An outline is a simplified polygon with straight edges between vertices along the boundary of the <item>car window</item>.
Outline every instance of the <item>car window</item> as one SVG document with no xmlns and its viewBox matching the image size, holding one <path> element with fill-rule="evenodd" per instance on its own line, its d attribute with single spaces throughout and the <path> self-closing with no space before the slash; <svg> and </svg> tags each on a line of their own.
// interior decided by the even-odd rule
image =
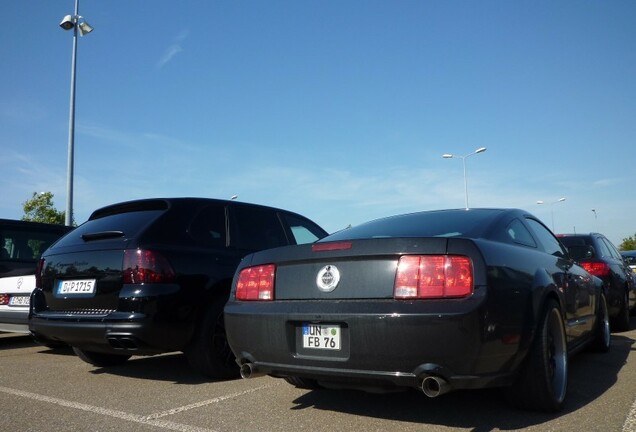
<svg viewBox="0 0 636 432">
<path fill-rule="evenodd" d="M 89 220 L 75 229 L 71 234 L 63 237 L 54 247 L 63 247 L 82 244 L 86 244 L 82 236 L 89 236 L 101 233 L 116 232 L 122 232 L 123 236 L 110 238 L 129 239 L 138 236 L 139 233 L 158 217 L 165 213 L 163 210 L 148 210 L 144 211 L 137 211 L 109 214 L 103 217 Z"/>
<path fill-rule="evenodd" d="M 562 243 L 567 247 L 570 257 L 576 261 L 596 258 L 598 255 L 596 249 L 592 244 L 592 240 L 590 236 L 562 236 L 560 239 Z"/>
<path fill-rule="evenodd" d="M 423 237 L 457 237 L 462 236 L 474 238 L 481 237 L 490 227 L 490 223 L 501 210 L 491 209 L 472 209 L 467 211 L 438 211 L 414 213 L 389 217 L 375 220 L 331 234 L 325 241 L 351 240 L 355 239 L 374 238 Z"/>
<path fill-rule="evenodd" d="M 326 236 L 326 233 L 319 227 L 310 221 L 292 214 L 282 213 L 281 215 L 284 222 L 289 228 L 292 236 L 296 244 L 303 244 L 312 243 Z"/>
<path fill-rule="evenodd" d="M 553 234 L 542 224 L 536 220 L 531 218 L 526 218 L 526 222 L 527 222 L 537 238 L 543 246 L 546 252 L 552 255 L 561 257 L 566 256 L 566 251 L 563 246 Z"/>
<path fill-rule="evenodd" d="M 627 264 L 632 265 L 636 264 L 636 256 L 624 255 L 622 255 L 622 256 L 624 260 Z"/>
<path fill-rule="evenodd" d="M 200 211 L 198 215 L 193 220 L 188 231 L 191 237 L 198 243 L 208 246 L 217 248 L 226 246 L 226 227 L 225 206 L 220 204 L 209 206 Z"/>
<path fill-rule="evenodd" d="M 268 209 L 264 209 L 245 206 L 233 206 L 229 208 L 230 216 L 230 245 L 240 249 L 253 250 L 260 250 L 282 246 L 289 244 L 282 225 L 275 211 Z"/>
<path fill-rule="evenodd" d="M 606 238 L 602 237 L 601 239 L 606 246 L 609 252 L 611 257 L 617 260 L 622 261 L 622 258 L 620 254 L 611 242 Z"/>
<path fill-rule="evenodd" d="M 64 229 L 47 231 L 42 229 L 36 229 L 25 226 L 24 228 L 15 226 L 17 227 L 8 227 L 0 230 L 0 258 L 4 260 L 15 261 L 35 261 L 40 258 L 41 254 L 64 233 Z"/>
<path fill-rule="evenodd" d="M 598 247 L 597 253 L 599 257 L 604 258 L 612 258 L 612 255 L 608 246 L 601 238 L 597 238 L 598 241 L 596 243 L 597 249 Z"/>
<path fill-rule="evenodd" d="M 516 243 L 532 247 L 537 247 L 536 243 L 531 234 L 521 221 L 515 218 L 508 226 L 506 232 L 513 242 Z"/>
</svg>

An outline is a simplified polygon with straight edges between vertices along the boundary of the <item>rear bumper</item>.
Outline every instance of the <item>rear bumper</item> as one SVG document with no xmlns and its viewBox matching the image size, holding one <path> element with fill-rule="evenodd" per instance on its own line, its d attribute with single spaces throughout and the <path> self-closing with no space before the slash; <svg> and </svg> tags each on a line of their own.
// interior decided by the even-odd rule
<svg viewBox="0 0 636 432">
<path fill-rule="evenodd" d="M 184 347 L 185 329 L 181 326 L 176 326 L 172 323 L 160 323 L 140 314 L 132 314 L 112 313 L 107 317 L 99 319 L 95 318 L 47 318 L 40 315 L 30 317 L 28 327 L 30 332 L 37 341 L 44 344 L 60 342 L 89 351 L 123 354 L 140 355 L 148 355 L 180 350 Z"/>
<path fill-rule="evenodd" d="M 37 289 L 32 293 L 32 310 L 28 320 L 28 330 L 37 341 L 44 344 L 61 342 L 68 345 L 89 351 L 109 353 L 137 355 L 150 355 L 166 352 L 183 350 L 192 336 L 195 325 L 195 312 L 186 306 L 179 308 L 176 304 L 174 294 L 179 291 L 175 285 L 155 286 L 148 288 L 155 295 L 150 295 L 138 287 L 134 290 L 125 287 L 120 293 L 119 310 L 115 311 L 87 309 L 60 311 L 51 311 L 46 308 L 42 293 Z"/>
<path fill-rule="evenodd" d="M 401 303 L 389 300 L 353 302 L 308 302 L 298 301 L 265 303 L 229 302 L 225 309 L 226 330 L 229 343 L 240 364 L 248 363 L 256 373 L 277 376 L 296 376 L 353 386 L 360 385 L 391 387 L 420 387 L 425 376 L 436 376 L 448 381 L 453 389 L 481 388 L 511 384 L 516 369 L 525 356 L 532 335 L 522 333 L 522 329 L 490 324 L 497 321 L 497 317 L 489 317 L 482 302 L 476 299 L 472 301 L 439 302 L 443 308 L 437 310 L 422 308 L 422 302 Z M 302 327 L 304 323 L 336 324 L 341 327 L 341 346 L 339 350 L 322 350 L 302 348 Z"/>
<path fill-rule="evenodd" d="M 37 315 L 29 320 L 29 329 L 34 338 L 41 343 L 60 342 L 87 350 L 99 352 L 119 352 L 124 350 L 142 353 L 153 353 L 146 341 L 152 339 L 152 335 L 145 332 L 143 322 L 116 320 L 111 319 L 107 320 L 81 319 L 66 320 L 58 318 L 43 318 Z M 125 350 L 120 343 L 113 343 L 113 338 L 126 337 L 131 341 Z"/>
<path fill-rule="evenodd" d="M 29 333 L 28 324 L 28 308 L 20 307 L 0 306 L 0 331 L 23 333 Z"/>
</svg>

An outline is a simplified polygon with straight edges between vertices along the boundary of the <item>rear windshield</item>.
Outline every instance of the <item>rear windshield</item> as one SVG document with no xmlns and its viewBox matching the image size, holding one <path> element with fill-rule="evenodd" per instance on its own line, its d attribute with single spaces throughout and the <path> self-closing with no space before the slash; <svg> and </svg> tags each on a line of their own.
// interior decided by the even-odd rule
<svg viewBox="0 0 636 432">
<path fill-rule="evenodd" d="M 55 247 L 63 247 L 84 244 L 88 241 L 112 240 L 115 239 L 126 240 L 137 237 L 146 227 L 164 213 L 164 210 L 149 210 L 145 211 L 129 212 L 108 215 L 100 218 L 89 220 L 77 228 L 58 242 Z"/>
<path fill-rule="evenodd" d="M 425 237 L 465 237 L 476 238 L 481 237 L 494 217 L 499 214 L 498 210 L 477 209 L 473 210 L 456 210 L 414 213 L 386 218 L 373 221 L 351 228 L 332 234 L 321 241 L 328 241 L 371 238 Z"/>
<path fill-rule="evenodd" d="M 25 261 L 36 262 L 47 248 L 65 233 L 72 228 L 69 227 L 53 225 L 48 229 L 43 227 L 24 225 L 26 226 L 18 226 L 0 227 L 0 260 L 4 262 L 9 262 L 13 261 L 17 262 Z"/>
<path fill-rule="evenodd" d="M 597 252 L 594 247 L 591 237 L 587 236 L 558 236 L 559 240 L 566 246 L 571 257 L 575 260 L 579 260 L 595 258 L 597 256 Z"/>
</svg>

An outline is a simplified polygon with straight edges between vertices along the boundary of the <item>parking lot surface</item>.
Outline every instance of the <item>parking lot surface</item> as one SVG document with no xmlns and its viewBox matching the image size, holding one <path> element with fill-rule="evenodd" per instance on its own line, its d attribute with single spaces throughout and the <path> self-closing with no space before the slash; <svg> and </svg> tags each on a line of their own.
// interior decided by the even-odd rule
<svg viewBox="0 0 636 432">
<path fill-rule="evenodd" d="M 296 389 L 279 379 L 264 377 L 254 379 L 210 382 L 191 371 L 183 354 L 172 354 L 150 357 L 133 357 L 126 365 L 109 368 L 96 368 L 81 361 L 69 349 L 53 350 L 33 343 L 27 336 L 0 333 L 0 404 L 2 411 L 0 431 L 172 431 L 195 432 L 268 431 L 476 431 L 636 431 L 636 318 L 631 318 L 631 331 L 613 334 L 610 354 L 581 353 L 571 360 L 569 389 L 565 409 L 557 414 L 528 413 L 509 408 L 497 390 L 453 392 L 435 399 L 429 399 L 419 392 L 372 394 L 355 391 L 320 390 L 314 391 Z"/>
</svg>

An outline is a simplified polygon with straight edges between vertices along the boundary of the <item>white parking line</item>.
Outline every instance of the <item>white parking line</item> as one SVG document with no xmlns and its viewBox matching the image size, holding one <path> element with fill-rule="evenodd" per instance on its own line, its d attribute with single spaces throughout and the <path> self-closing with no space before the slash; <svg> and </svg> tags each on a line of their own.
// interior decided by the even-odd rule
<svg viewBox="0 0 636 432">
<path fill-rule="evenodd" d="M 184 406 L 153 414 L 146 416 L 147 419 L 155 419 L 167 416 L 172 415 L 192 409 L 234 398 L 247 394 L 258 391 L 263 389 L 272 387 L 279 384 L 271 384 L 262 386 L 239 392 L 233 393 L 228 395 L 222 396 L 204 401 L 198 402 Z"/>
<path fill-rule="evenodd" d="M 0 392 L 48 403 L 111 417 L 127 421 L 149 425 L 180 432 L 217 432 L 212 429 L 198 427 L 176 423 L 160 419 L 160 418 L 222 401 L 260 390 L 272 386 L 263 386 L 236 393 L 207 400 L 165 411 L 144 416 L 99 407 L 81 403 L 69 401 L 33 393 L 0 386 Z"/>
<path fill-rule="evenodd" d="M 636 432 L 636 400 L 635 400 L 631 407 L 625 422 L 623 426 L 622 432 Z"/>
</svg>

